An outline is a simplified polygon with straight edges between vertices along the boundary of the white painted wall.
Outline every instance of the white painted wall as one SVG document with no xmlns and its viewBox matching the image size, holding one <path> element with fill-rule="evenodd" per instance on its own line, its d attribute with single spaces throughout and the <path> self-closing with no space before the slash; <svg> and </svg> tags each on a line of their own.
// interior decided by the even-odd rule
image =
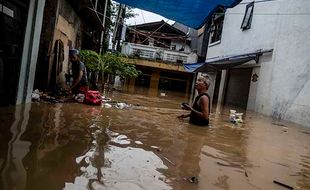
<svg viewBox="0 0 310 190">
<path fill-rule="evenodd" d="M 251 52 L 261 49 L 274 49 L 273 55 L 263 55 L 260 60 L 260 67 L 253 69 L 259 76 L 257 83 L 251 83 L 248 105 L 248 109 L 253 109 L 258 112 L 278 118 L 288 120 L 310 127 L 310 86 L 309 82 L 310 78 L 310 58 L 309 54 L 310 50 L 310 0 L 282 0 L 259 3 L 255 3 L 254 8 L 254 14 L 252 22 L 251 29 L 244 31 L 240 29 L 246 6 L 245 4 L 239 5 L 232 9 L 228 9 L 225 15 L 224 24 L 221 42 L 217 45 L 209 46 L 207 58 L 218 56 Z M 251 2 L 247 0 L 242 2 Z"/>
</svg>

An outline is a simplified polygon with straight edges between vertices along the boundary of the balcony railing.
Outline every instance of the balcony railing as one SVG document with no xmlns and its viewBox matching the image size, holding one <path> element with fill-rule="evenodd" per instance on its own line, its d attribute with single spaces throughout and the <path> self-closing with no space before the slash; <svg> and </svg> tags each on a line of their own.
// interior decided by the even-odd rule
<svg viewBox="0 0 310 190">
<path fill-rule="evenodd" d="M 163 48 L 150 46 L 138 44 L 130 43 L 125 42 L 122 47 L 122 54 L 133 57 L 137 57 L 150 60 L 160 60 L 169 62 L 180 63 L 186 63 L 189 53 L 180 52 L 171 50 L 168 50 Z"/>
</svg>

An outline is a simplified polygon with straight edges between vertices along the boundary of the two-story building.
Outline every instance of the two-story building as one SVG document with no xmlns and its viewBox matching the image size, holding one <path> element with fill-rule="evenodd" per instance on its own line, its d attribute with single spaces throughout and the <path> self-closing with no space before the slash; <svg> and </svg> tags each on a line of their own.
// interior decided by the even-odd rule
<svg viewBox="0 0 310 190">
<path fill-rule="evenodd" d="M 172 94 L 184 97 L 188 97 L 191 91 L 191 86 L 193 79 L 193 74 L 185 72 L 181 64 L 186 63 L 191 52 L 190 41 L 185 33 L 163 21 L 148 23 L 128 27 L 125 41 L 122 47 L 122 54 L 129 56 L 131 62 L 136 65 L 137 69 L 142 71 L 142 75 L 135 79 L 130 79 L 127 84 L 125 84 L 129 92 L 134 92 L 153 96 L 162 95 L 164 96 Z"/>
<path fill-rule="evenodd" d="M 280 119 L 289 120 L 309 127 L 310 117 L 310 56 L 308 55 L 310 51 L 310 24 L 309 20 L 310 16 L 310 2 L 306 0 L 292 1 L 294 0 L 268 1 L 265 0 L 252 2 L 245 0 L 234 7 L 222 12 L 219 11 L 214 14 L 210 27 L 208 51 L 207 55 L 206 62 L 220 64 L 228 61 L 244 63 L 244 64 L 228 69 L 223 68 L 223 70 L 216 73 L 210 74 L 215 83 L 213 101 L 231 106 L 239 107 L 254 111 Z M 246 57 L 251 58 L 246 61 L 241 59 Z"/>
</svg>

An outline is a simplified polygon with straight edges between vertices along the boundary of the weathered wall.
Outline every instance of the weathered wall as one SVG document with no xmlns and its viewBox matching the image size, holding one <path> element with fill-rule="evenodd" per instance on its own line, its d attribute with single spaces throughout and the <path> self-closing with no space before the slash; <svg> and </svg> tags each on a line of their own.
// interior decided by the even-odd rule
<svg viewBox="0 0 310 190">
<path fill-rule="evenodd" d="M 309 54 L 310 50 L 310 37 L 309 33 L 310 29 L 309 15 L 310 9 L 310 1 L 306 0 L 295 1 L 293 0 L 286 0 L 281 5 L 281 11 L 288 14 L 279 18 L 278 29 L 279 32 L 276 39 L 275 50 L 274 65 L 272 77 L 272 86 L 271 90 L 272 94 L 272 115 L 278 118 L 290 120 L 310 127 L 310 82 L 309 84 L 310 76 L 310 58 Z"/>
<path fill-rule="evenodd" d="M 310 76 L 310 58 L 308 55 L 310 48 L 310 37 L 309 33 L 310 29 L 309 15 L 303 13 L 309 13 L 310 9 L 310 1 L 304 0 L 297 1 L 291 0 L 283 0 L 279 1 L 272 1 L 260 3 L 255 3 L 254 12 L 251 29 L 243 31 L 240 28 L 245 10 L 245 4 L 239 5 L 232 9 L 228 9 L 225 15 L 224 24 L 221 43 L 209 47 L 207 58 L 221 55 L 240 54 L 255 51 L 259 49 L 274 49 L 273 55 L 266 55 L 262 56 L 255 70 L 259 77 L 256 83 L 251 83 L 248 104 L 248 108 L 264 114 L 273 116 L 276 118 L 288 120 L 310 127 L 310 98 L 310 86 L 309 82 Z"/>
<path fill-rule="evenodd" d="M 80 19 L 71 6 L 66 0 L 47 0 L 45 5 L 44 12 L 40 45 L 39 56 L 37 67 L 36 77 L 35 84 L 35 88 L 38 88 L 42 90 L 53 90 L 55 85 L 55 64 L 54 62 L 56 54 L 55 53 L 55 44 L 56 40 L 61 40 L 64 45 L 64 59 L 63 64 L 62 71 L 57 79 L 56 83 L 60 86 L 64 86 L 65 82 L 64 74 L 68 72 L 68 51 L 70 47 L 76 48 L 80 48 L 75 46 L 77 35 L 81 35 L 81 23 Z"/>
<path fill-rule="evenodd" d="M 60 0 L 58 9 L 59 13 L 56 22 L 56 27 L 54 33 L 53 41 L 51 51 L 51 56 L 49 70 L 49 75 L 51 75 L 53 64 L 52 64 L 55 58 L 54 48 L 56 40 L 60 40 L 63 42 L 64 46 L 64 59 L 63 64 L 62 71 L 57 79 L 57 83 L 60 87 L 65 85 L 65 75 L 68 71 L 68 52 L 70 48 L 80 48 L 75 46 L 77 35 L 81 36 L 81 20 L 70 5 L 64 0 Z M 51 76 L 48 77 L 51 78 Z"/>
<path fill-rule="evenodd" d="M 36 72 L 34 88 L 40 89 L 41 90 L 45 90 L 47 89 L 48 77 L 48 71 L 49 65 L 50 53 L 52 46 L 53 39 L 57 16 L 58 16 L 58 4 L 59 0 L 46 0 L 45 7 L 44 5 L 44 10 L 42 26 L 42 30 L 40 40 L 40 46 L 38 55 L 38 59 L 36 68 Z"/>
</svg>

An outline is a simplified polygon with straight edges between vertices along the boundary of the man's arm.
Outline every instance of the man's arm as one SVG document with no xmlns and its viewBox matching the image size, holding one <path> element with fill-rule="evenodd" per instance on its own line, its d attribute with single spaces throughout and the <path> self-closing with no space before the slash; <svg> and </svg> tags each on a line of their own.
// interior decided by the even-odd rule
<svg viewBox="0 0 310 190">
<path fill-rule="evenodd" d="M 71 90 L 79 84 L 81 80 L 83 75 L 83 71 L 81 69 L 79 72 L 79 76 L 74 80 L 72 86 L 70 88 Z"/>
<path fill-rule="evenodd" d="M 190 116 L 190 114 L 184 115 L 184 114 L 176 117 L 180 119 L 186 118 Z"/>
</svg>

